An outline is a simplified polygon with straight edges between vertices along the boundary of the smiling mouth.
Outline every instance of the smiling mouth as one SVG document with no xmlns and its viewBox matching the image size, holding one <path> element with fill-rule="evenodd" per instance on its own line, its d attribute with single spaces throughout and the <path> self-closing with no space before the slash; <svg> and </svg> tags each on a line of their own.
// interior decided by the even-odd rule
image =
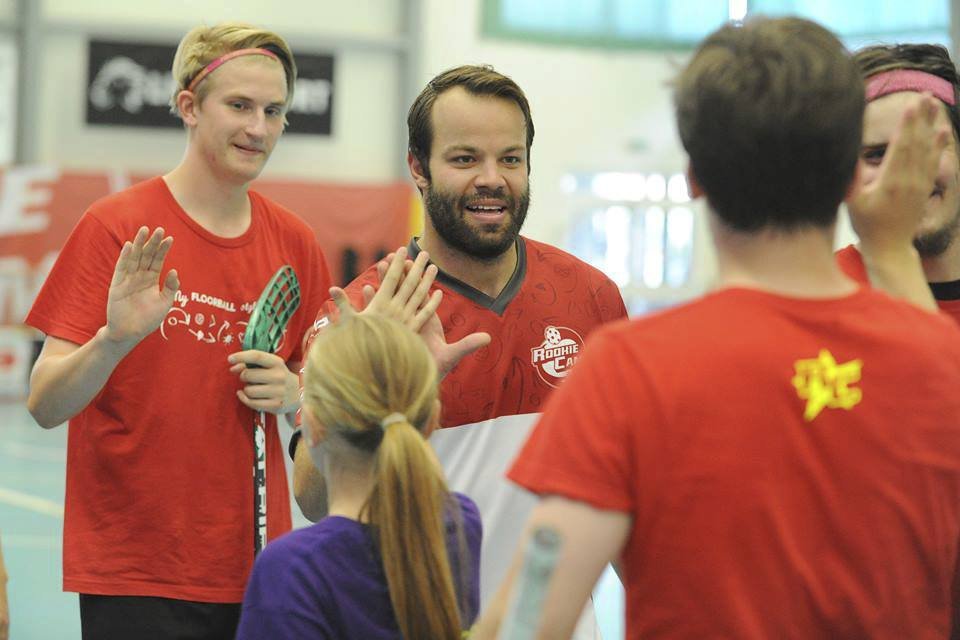
<svg viewBox="0 0 960 640">
<path fill-rule="evenodd" d="M 234 146 L 241 151 L 248 154 L 257 154 L 264 153 L 262 149 L 240 145 L 235 143 Z"/>
<path fill-rule="evenodd" d="M 499 204 L 472 204 L 464 207 L 467 211 L 476 216 L 482 218 L 499 218 L 507 211 L 506 206 Z"/>
</svg>

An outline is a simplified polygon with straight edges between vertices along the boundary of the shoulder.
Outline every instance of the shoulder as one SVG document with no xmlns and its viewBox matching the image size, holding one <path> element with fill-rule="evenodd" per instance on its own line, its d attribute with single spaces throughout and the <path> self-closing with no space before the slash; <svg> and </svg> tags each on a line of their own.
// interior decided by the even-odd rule
<svg viewBox="0 0 960 640">
<path fill-rule="evenodd" d="M 271 223 L 286 231 L 309 239 L 315 243 L 317 237 L 312 227 L 304 220 L 290 209 L 279 203 L 251 189 L 249 195 L 253 203 L 260 208 Z"/>
<path fill-rule="evenodd" d="M 470 526 L 481 526 L 481 518 L 479 509 L 476 503 L 470 497 L 458 492 L 453 492 L 452 494 L 458 502 L 465 525 Z"/>
<path fill-rule="evenodd" d="M 364 542 L 361 525 L 343 518 L 327 517 L 310 526 L 292 531 L 270 542 L 256 559 L 255 570 L 260 580 L 270 581 L 291 574 L 311 574 L 318 578 L 325 573 L 325 567 L 342 554 L 333 550 L 353 547 Z"/>
<path fill-rule="evenodd" d="M 960 327 L 954 319 L 942 312 L 932 312 L 918 307 L 906 301 L 894 298 L 882 291 L 873 289 L 864 289 L 863 294 L 871 306 L 872 311 L 868 312 L 872 319 L 881 322 L 885 320 L 896 324 L 901 331 L 911 339 L 932 335 L 957 344 L 960 349 Z"/>
<path fill-rule="evenodd" d="M 609 320 L 627 316 L 626 309 L 618 286 L 601 270 L 565 251 L 551 245 L 523 237 L 526 254 L 528 277 L 535 281 L 549 281 L 553 283 L 567 282 L 571 291 L 578 288 L 582 292 L 596 299 L 603 312 L 605 319 Z"/>
<path fill-rule="evenodd" d="M 353 301 L 360 299 L 363 286 L 368 284 L 377 285 L 379 277 L 378 276 L 376 263 L 374 263 L 350 282 L 344 289 Z"/>
<path fill-rule="evenodd" d="M 557 269 L 573 269 L 579 272 L 585 273 L 603 280 L 612 282 L 603 272 L 571 254 L 557 247 L 522 236 L 525 247 L 528 261 L 528 268 L 536 268 L 543 267 Z"/>
<path fill-rule="evenodd" d="M 348 526 L 353 522 L 342 518 L 335 518 L 327 517 L 309 526 L 291 531 L 271 541 L 258 558 L 267 561 L 275 561 L 280 560 L 289 555 L 315 551 L 337 541 L 346 531 L 348 535 L 353 527 Z"/>
<path fill-rule="evenodd" d="M 123 219 L 136 218 L 146 220 L 148 216 L 144 206 L 169 197 L 169 193 L 161 177 L 157 176 L 140 182 L 120 191 L 105 196 L 95 201 L 88 209 L 89 214 L 106 224 Z"/>
</svg>

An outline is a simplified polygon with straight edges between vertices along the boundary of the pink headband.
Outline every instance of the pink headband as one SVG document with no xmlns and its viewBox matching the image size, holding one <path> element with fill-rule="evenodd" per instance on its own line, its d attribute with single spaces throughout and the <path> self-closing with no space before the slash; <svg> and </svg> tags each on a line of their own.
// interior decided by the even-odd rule
<svg viewBox="0 0 960 640">
<path fill-rule="evenodd" d="M 279 57 L 272 51 L 262 48 L 247 48 L 232 51 L 221 56 L 213 60 L 200 71 L 193 79 L 187 88 L 187 90 L 192 92 L 206 77 L 224 63 L 235 58 L 248 55 L 263 55 L 279 61 Z"/>
<path fill-rule="evenodd" d="M 880 97 L 893 93 L 906 91 L 919 92 L 928 92 L 946 104 L 954 106 L 956 102 L 954 87 L 950 82 L 936 75 L 919 70 L 907 69 L 898 69 L 880 73 L 868 78 L 866 86 L 866 101 L 870 102 Z"/>
</svg>

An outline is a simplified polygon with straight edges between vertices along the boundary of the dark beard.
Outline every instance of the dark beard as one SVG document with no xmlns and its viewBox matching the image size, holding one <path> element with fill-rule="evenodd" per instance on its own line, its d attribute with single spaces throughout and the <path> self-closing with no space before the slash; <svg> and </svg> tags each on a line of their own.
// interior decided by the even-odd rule
<svg viewBox="0 0 960 640">
<path fill-rule="evenodd" d="M 434 189 L 432 183 L 423 194 L 426 212 L 434 228 L 445 243 L 453 249 L 477 259 L 485 261 L 491 261 L 501 256 L 513 246 L 519 234 L 528 211 L 530 200 L 529 188 L 523 192 L 518 200 L 502 191 L 480 190 L 476 195 L 456 197 Z M 487 197 L 499 199 L 506 203 L 507 215 L 507 226 L 498 228 L 498 232 L 489 232 L 475 228 L 468 224 L 461 213 L 470 202 L 477 197 Z"/>
<path fill-rule="evenodd" d="M 939 229 L 915 237 L 913 243 L 921 258 L 935 258 L 943 254 L 952 244 L 956 236 L 958 228 L 960 225 L 960 211 L 954 218 L 954 219 Z"/>
</svg>

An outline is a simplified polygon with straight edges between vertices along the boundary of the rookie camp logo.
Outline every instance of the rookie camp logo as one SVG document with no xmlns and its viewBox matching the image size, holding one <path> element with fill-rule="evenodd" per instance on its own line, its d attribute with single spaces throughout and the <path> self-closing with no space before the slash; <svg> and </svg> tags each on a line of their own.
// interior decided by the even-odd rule
<svg viewBox="0 0 960 640">
<path fill-rule="evenodd" d="M 531 361 L 543 381 L 556 389 L 562 378 L 566 377 L 577 360 L 583 345 L 583 341 L 579 334 L 567 327 L 548 326 L 544 331 L 544 342 L 539 346 L 531 349 Z"/>
</svg>

